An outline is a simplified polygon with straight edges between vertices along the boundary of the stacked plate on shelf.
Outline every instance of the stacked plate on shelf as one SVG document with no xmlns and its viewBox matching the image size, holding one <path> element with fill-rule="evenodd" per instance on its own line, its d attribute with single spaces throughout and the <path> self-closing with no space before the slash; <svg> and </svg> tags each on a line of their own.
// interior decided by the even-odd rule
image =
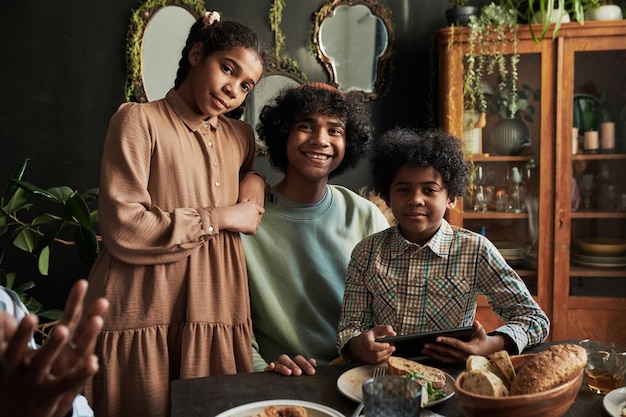
<svg viewBox="0 0 626 417">
<path fill-rule="evenodd" d="M 583 239 L 578 239 L 576 242 L 579 250 L 573 254 L 572 259 L 575 263 L 585 266 L 590 267 L 609 268 L 622 267 L 626 266 L 626 240 L 615 238 L 587 238 Z"/>
<path fill-rule="evenodd" d="M 528 257 L 529 249 L 528 245 L 515 242 L 494 242 L 494 244 L 498 250 L 502 255 L 507 262 L 518 262 L 523 260 Z"/>
</svg>

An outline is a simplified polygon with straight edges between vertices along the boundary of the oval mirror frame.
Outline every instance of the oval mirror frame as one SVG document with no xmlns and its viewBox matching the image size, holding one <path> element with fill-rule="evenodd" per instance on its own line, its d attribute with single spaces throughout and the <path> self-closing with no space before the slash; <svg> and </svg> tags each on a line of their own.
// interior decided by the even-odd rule
<svg viewBox="0 0 626 417">
<path fill-rule="evenodd" d="M 387 43 L 385 49 L 378 55 L 377 62 L 373 62 L 372 66 L 376 71 L 371 90 L 367 91 L 363 89 L 351 90 L 357 92 L 366 101 L 375 100 L 382 92 L 387 80 L 385 79 L 387 68 L 390 63 L 393 51 L 394 39 L 394 34 L 392 26 L 392 22 L 391 11 L 374 0 L 334 0 L 324 5 L 314 16 L 314 25 L 313 42 L 318 58 L 324 65 L 330 77 L 329 83 L 346 92 L 337 81 L 337 74 L 335 74 L 335 63 L 332 58 L 326 55 L 321 40 L 322 26 L 326 20 L 334 16 L 337 9 L 342 6 L 365 6 L 369 9 L 373 17 L 379 18 L 386 30 Z M 374 44 L 371 48 L 375 48 Z"/>
<path fill-rule="evenodd" d="M 146 102 L 148 99 L 144 83 L 143 52 L 143 42 L 146 28 L 151 18 L 161 9 L 168 6 L 178 6 L 183 8 L 189 12 L 196 19 L 200 18 L 205 12 L 205 6 L 203 0 L 145 0 L 138 8 L 134 10 L 130 19 L 129 29 L 127 34 L 126 55 L 127 77 L 125 89 L 125 95 L 126 101 Z"/>
<path fill-rule="evenodd" d="M 256 155 L 267 155 L 266 146 L 256 135 L 256 124 L 258 123 L 260 113 L 264 105 L 270 100 L 274 98 L 284 89 L 297 86 L 306 82 L 307 77 L 298 67 L 294 62 L 286 58 L 280 59 L 274 56 L 268 57 L 265 72 L 262 78 L 258 84 L 246 98 L 243 119 L 255 129 L 256 145 Z"/>
</svg>

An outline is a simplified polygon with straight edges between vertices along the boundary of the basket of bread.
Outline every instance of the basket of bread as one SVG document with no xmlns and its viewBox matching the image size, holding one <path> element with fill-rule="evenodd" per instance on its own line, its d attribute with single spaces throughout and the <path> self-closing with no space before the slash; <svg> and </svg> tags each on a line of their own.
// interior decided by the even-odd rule
<svg viewBox="0 0 626 417">
<path fill-rule="evenodd" d="M 583 380 L 583 374 L 587 358 L 584 348 L 573 344 L 555 344 L 538 353 L 509 356 L 506 351 L 499 351 L 487 357 L 472 355 L 466 360 L 466 370 L 460 373 L 455 382 L 455 389 L 457 400 L 467 417 L 513 416 L 518 417 L 559 417 L 565 414 L 575 399 Z"/>
</svg>

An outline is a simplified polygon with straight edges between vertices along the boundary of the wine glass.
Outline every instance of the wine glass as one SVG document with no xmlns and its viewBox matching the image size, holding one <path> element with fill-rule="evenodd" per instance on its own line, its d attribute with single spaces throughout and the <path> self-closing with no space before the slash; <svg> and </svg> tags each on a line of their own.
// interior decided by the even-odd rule
<svg viewBox="0 0 626 417">
<path fill-rule="evenodd" d="M 583 174 L 581 178 L 581 184 L 580 189 L 583 200 L 583 205 L 582 210 L 591 210 L 591 197 L 593 189 L 594 184 L 593 183 L 593 174 Z"/>
<path fill-rule="evenodd" d="M 488 206 L 493 198 L 494 190 L 494 186 L 478 185 L 476 189 L 475 200 L 475 211 L 480 211 L 484 213 L 488 211 Z"/>
</svg>

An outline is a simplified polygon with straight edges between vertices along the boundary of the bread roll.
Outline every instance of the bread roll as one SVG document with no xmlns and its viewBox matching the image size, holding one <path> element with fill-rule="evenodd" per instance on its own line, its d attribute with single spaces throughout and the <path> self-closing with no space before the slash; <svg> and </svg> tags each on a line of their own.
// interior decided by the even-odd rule
<svg viewBox="0 0 626 417">
<path fill-rule="evenodd" d="M 500 371 L 499 375 L 507 387 L 511 388 L 510 387 L 516 375 L 516 373 L 507 350 L 500 350 L 488 356 L 489 359 L 494 366 Z"/>
<path fill-rule="evenodd" d="M 572 344 L 559 344 L 557 345 L 552 345 L 545 350 L 538 353 L 519 369 L 516 376 L 511 385 L 510 390 L 510 395 L 520 395 L 545 391 L 555 387 L 576 377 L 584 368 L 587 361 L 587 357 L 585 349 L 580 346 Z"/>
<path fill-rule="evenodd" d="M 499 397 L 507 396 L 509 393 L 508 389 L 503 381 L 493 372 L 484 370 L 472 370 L 465 373 L 461 382 L 461 387 L 465 390 L 480 395 Z"/>
<path fill-rule="evenodd" d="M 446 378 L 445 374 L 442 370 L 432 367 L 404 358 L 392 356 L 388 359 L 388 367 L 391 375 L 406 375 L 413 372 L 423 375 L 426 380 L 431 382 L 433 388 L 443 388 L 446 383 Z"/>
<path fill-rule="evenodd" d="M 481 370 L 491 372 L 497 375 L 503 382 L 505 378 L 501 371 L 487 358 L 483 356 L 477 355 L 469 355 L 466 361 L 466 371 Z"/>
</svg>

